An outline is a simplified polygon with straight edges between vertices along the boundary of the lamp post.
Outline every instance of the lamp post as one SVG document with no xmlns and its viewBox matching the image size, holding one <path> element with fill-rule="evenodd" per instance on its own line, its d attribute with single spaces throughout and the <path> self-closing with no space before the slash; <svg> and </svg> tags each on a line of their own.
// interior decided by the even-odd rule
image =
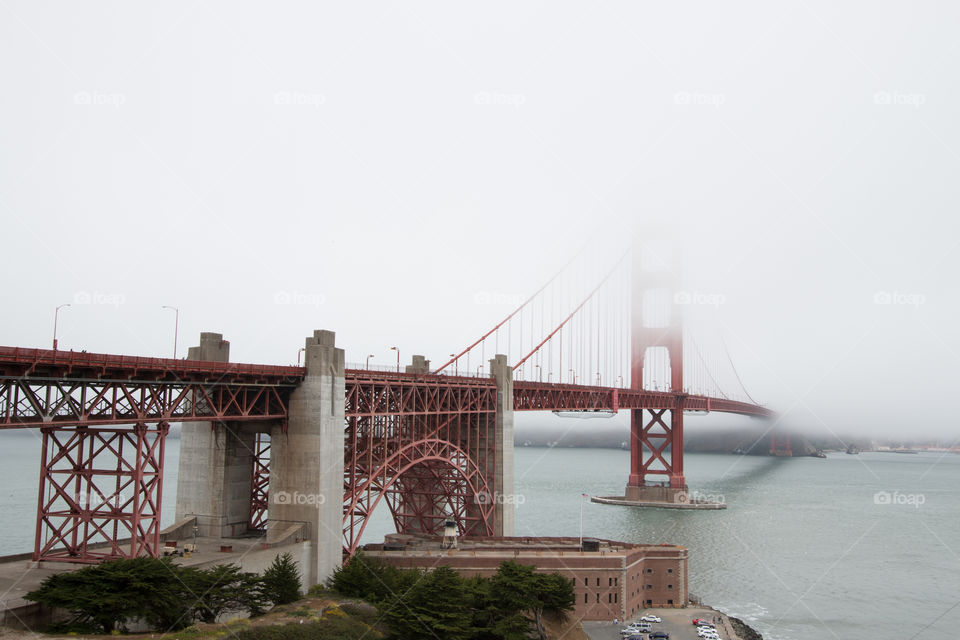
<svg viewBox="0 0 960 640">
<path fill-rule="evenodd" d="M 179 314 L 179 308 L 165 305 L 161 307 L 164 309 L 171 309 L 175 311 L 175 334 L 174 341 L 173 358 L 176 359 L 177 348 L 178 338 Z"/>
<path fill-rule="evenodd" d="M 478 365 L 477 370 L 477 377 L 480 377 L 482 368 L 483 368 L 483 365 Z"/>
<path fill-rule="evenodd" d="M 366 368 L 369 369 L 369 362 L 370 358 L 376 357 L 373 355 L 375 354 L 371 354 L 366 357 Z"/>
<path fill-rule="evenodd" d="M 601 373 L 599 372 L 597 372 L 597 386 L 602 386 L 602 382 Z"/>
<path fill-rule="evenodd" d="M 580 503 L 580 547 L 582 551 L 583 545 L 582 547 L 583 539 L 583 498 L 589 498 L 588 494 L 582 492 Z"/>
<path fill-rule="evenodd" d="M 454 360 L 455 370 L 455 376 L 458 375 L 458 359 Z M 453 358 L 456 358 L 456 354 L 454 353 L 452 353 L 448 355 Z"/>
<path fill-rule="evenodd" d="M 541 365 L 537 364 L 535 366 L 536 370 L 537 368 L 538 380 L 540 382 L 542 382 L 542 369 Z"/>
<path fill-rule="evenodd" d="M 53 350 L 57 350 L 58 346 L 57 335 L 57 327 L 59 310 L 64 307 L 73 306 L 69 303 L 65 303 L 60 305 L 56 307 L 55 312 L 55 316 L 53 332 Z"/>
<path fill-rule="evenodd" d="M 400 370 L 400 352 L 398 346 L 393 346 L 389 348 L 397 352 L 397 371 L 399 374 Z"/>
<path fill-rule="evenodd" d="M 297 366 L 300 366 L 301 354 L 305 352 L 306 348 L 305 347 L 299 349 L 297 355 Z"/>
<path fill-rule="evenodd" d="M 571 368 L 571 369 L 568 370 L 571 375 L 573 384 L 576 384 L 576 375 L 575 370 Z"/>
</svg>

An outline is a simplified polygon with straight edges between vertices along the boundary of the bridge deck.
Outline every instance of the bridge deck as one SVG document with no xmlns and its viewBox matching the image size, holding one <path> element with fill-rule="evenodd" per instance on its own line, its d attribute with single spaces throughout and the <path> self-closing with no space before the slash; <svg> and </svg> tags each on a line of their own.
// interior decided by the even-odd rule
<svg viewBox="0 0 960 640">
<path fill-rule="evenodd" d="M 307 375 L 305 367 L 185 360 L 0 346 L 0 428 L 36 427 L 45 425 L 124 424 L 133 421 L 175 421 L 283 419 L 287 394 Z M 514 409 L 518 411 L 618 411 L 622 409 L 677 409 L 721 412 L 768 417 L 774 414 L 765 407 L 739 401 L 681 393 L 523 381 L 514 382 Z M 350 368 L 345 371 L 347 387 L 370 386 L 386 389 L 418 388 L 490 390 L 495 382 L 486 377 L 396 372 Z M 129 410 L 111 411 L 117 394 L 127 399 Z"/>
</svg>

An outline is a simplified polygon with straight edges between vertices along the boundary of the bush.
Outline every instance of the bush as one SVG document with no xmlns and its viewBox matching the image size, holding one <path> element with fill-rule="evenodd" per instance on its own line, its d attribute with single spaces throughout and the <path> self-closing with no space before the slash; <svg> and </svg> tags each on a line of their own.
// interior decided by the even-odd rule
<svg viewBox="0 0 960 640">
<path fill-rule="evenodd" d="M 299 570 L 290 553 L 284 553 L 277 556 L 271 565 L 265 572 L 262 579 L 264 597 L 275 605 L 280 605 L 294 602 L 300 598 L 300 591 L 301 579 Z"/>
<path fill-rule="evenodd" d="M 362 551 L 357 551 L 344 565 L 336 570 L 328 582 L 328 587 L 341 595 L 363 599 L 375 604 L 391 600 L 397 594 L 406 593 L 424 573 L 415 569 L 402 569 L 382 562 L 378 559 L 366 556 Z"/>
<path fill-rule="evenodd" d="M 191 620 L 191 613 L 185 603 L 190 596 L 180 577 L 180 569 L 168 559 L 142 557 L 129 559 L 121 559 L 86 567 L 79 570 L 48 576 L 37 589 L 26 594 L 26 599 L 69 611 L 74 617 L 71 622 L 81 626 L 92 626 L 107 634 L 122 627 L 128 622 L 136 619 L 144 620 L 153 627 L 165 630 L 185 627 Z"/>
<path fill-rule="evenodd" d="M 74 618 L 60 628 L 113 633 L 134 620 L 143 620 L 153 629 L 165 632 L 186 627 L 195 621 L 214 622 L 224 613 L 230 611 L 246 611 L 252 615 L 261 614 L 268 603 L 261 578 L 255 574 L 242 572 L 236 565 L 220 565 L 207 569 L 186 568 L 175 565 L 170 559 L 141 557 L 111 561 L 47 577 L 37 589 L 27 594 L 27 599 L 69 611 Z"/>
</svg>

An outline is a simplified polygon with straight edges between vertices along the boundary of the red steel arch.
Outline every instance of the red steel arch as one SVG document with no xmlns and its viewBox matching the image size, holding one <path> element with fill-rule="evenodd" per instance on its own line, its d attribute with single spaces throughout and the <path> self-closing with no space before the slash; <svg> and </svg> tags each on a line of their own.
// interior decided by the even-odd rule
<svg viewBox="0 0 960 640">
<path fill-rule="evenodd" d="M 385 496 L 399 531 L 435 533 L 444 518 L 454 517 L 462 534 L 493 534 L 495 511 L 492 501 L 495 469 L 496 387 L 493 379 L 357 370 L 347 370 L 346 382 L 343 536 L 345 552 L 355 552 L 370 515 Z"/>
<path fill-rule="evenodd" d="M 344 500 L 344 543 L 346 553 L 354 554 L 371 515 L 382 500 L 386 498 L 398 531 L 434 531 L 447 516 L 457 521 L 461 535 L 493 535 L 493 493 L 481 469 L 466 451 L 447 440 L 435 438 L 408 444 L 385 460 L 359 485 L 346 490 Z M 417 470 L 427 472 L 419 474 L 412 473 Z"/>
</svg>

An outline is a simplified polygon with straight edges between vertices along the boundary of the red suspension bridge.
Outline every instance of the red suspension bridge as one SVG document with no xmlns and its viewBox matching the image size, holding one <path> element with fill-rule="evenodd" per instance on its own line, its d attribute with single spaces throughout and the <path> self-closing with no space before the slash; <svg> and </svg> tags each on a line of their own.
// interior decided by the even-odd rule
<svg viewBox="0 0 960 640">
<path fill-rule="evenodd" d="M 721 412 L 763 417 L 773 415 L 747 395 L 725 347 L 711 356 L 684 327 L 679 311 L 690 301 L 669 269 L 648 270 L 636 253 L 604 263 L 576 259 L 497 324 L 434 370 L 421 355 L 403 368 L 347 366 L 331 332 L 318 331 L 306 340 L 304 367 L 229 363 L 229 345 L 219 334 L 204 334 L 185 360 L 0 347 L 0 429 L 40 428 L 43 438 L 34 560 L 81 562 L 159 552 L 165 440 L 171 423 L 183 423 L 176 518 L 192 519 L 203 535 L 229 536 L 266 528 L 268 541 L 295 527 L 312 545 L 310 580 L 321 581 L 341 559 L 341 549 L 352 554 L 376 506 L 386 502 L 398 531 L 435 533 L 452 518 L 463 535 L 510 535 L 513 531 L 512 501 L 501 499 L 513 493 L 513 411 L 551 411 L 585 415 L 631 411 L 631 459 L 624 498 L 631 500 L 664 499 L 686 490 L 683 462 L 684 412 Z M 718 383 L 725 367 L 739 394 L 725 392 Z"/>
</svg>

